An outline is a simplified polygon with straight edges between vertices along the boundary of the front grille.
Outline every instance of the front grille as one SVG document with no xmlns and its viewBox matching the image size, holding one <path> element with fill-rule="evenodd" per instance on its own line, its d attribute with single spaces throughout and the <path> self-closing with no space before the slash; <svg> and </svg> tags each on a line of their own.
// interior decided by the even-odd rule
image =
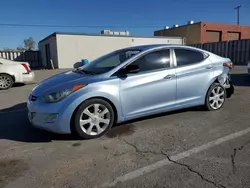
<svg viewBox="0 0 250 188">
<path fill-rule="evenodd" d="M 33 102 L 37 100 L 37 97 L 31 94 L 30 97 L 30 101 L 34 101 Z"/>
</svg>

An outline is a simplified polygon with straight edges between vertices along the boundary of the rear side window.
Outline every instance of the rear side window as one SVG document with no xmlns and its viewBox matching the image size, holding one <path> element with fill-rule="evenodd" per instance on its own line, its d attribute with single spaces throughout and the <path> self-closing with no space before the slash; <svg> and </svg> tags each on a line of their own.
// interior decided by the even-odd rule
<svg viewBox="0 0 250 188">
<path fill-rule="evenodd" d="M 163 49 L 165 50 L 161 50 L 149 53 L 133 62 L 132 65 L 136 65 L 139 66 L 140 72 L 150 71 L 155 70 L 157 70 L 170 67 L 170 50 L 168 49 Z"/>
<path fill-rule="evenodd" d="M 177 66 L 183 66 L 190 65 L 201 62 L 202 61 L 205 59 L 205 55 L 202 53 L 197 51 L 186 49 L 175 49 L 175 53 L 177 62 Z"/>
</svg>

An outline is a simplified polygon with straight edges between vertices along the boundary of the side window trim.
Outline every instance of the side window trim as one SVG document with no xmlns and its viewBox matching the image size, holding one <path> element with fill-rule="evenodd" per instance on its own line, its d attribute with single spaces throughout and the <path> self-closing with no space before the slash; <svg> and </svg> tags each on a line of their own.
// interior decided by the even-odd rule
<svg viewBox="0 0 250 188">
<path fill-rule="evenodd" d="M 185 67 L 201 63 L 202 62 L 208 58 L 209 56 L 209 54 L 203 52 L 195 49 L 184 48 L 176 47 L 174 48 L 173 49 L 173 54 L 174 62 L 174 66 L 177 68 Z M 204 59 L 202 61 L 196 62 L 191 64 L 178 66 L 177 64 L 177 60 L 175 50 L 177 49 L 181 49 L 188 50 L 201 53 L 202 55 L 203 53 Z"/>
<path fill-rule="evenodd" d="M 167 47 L 163 48 L 152 50 L 148 52 L 146 52 L 140 55 L 135 59 L 134 59 L 131 61 L 127 63 L 117 71 L 109 77 L 117 76 L 117 73 L 122 69 L 136 61 L 140 58 L 141 58 L 146 55 L 150 53 L 164 50 L 169 50 L 170 54 L 169 53 L 170 61 L 170 67 L 166 67 L 159 69 L 148 71 L 143 72 L 135 74 L 130 74 L 131 76 L 138 75 L 147 74 L 149 73 L 161 71 L 170 69 L 175 68 L 173 60 L 173 49 L 170 47 Z"/>
<path fill-rule="evenodd" d="M 157 49 L 144 53 L 141 55 L 137 57 L 137 58 L 123 66 L 123 68 L 133 63 L 139 59 L 139 58 L 143 58 L 142 57 L 154 52 L 156 52 L 164 50 L 169 50 L 170 63 L 170 67 L 166 67 L 159 69 L 152 70 L 150 71 L 146 71 L 138 74 L 149 73 L 155 71 L 167 70 L 168 69 L 174 68 L 173 64 L 172 63 L 171 48 L 169 47 L 167 48 L 163 48 Z"/>
</svg>

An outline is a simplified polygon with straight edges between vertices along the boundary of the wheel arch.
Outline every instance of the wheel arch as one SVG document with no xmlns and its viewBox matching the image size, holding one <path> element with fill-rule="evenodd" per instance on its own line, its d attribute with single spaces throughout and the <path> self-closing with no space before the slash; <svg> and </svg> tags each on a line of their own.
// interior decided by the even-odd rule
<svg viewBox="0 0 250 188">
<path fill-rule="evenodd" d="M 119 114 L 118 115 L 118 110 L 115 104 L 111 100 L 106 97 L 100 96 L 92 96 L 94 97 L 87 98 L 87 99 L 83 101 L 79 104 L 77 106 L 74 110 L 71 116 L 70 121 L 70 129 L 73 134 L 75 131 L 73 127 L 74 125 L 74 118 L 76 114 L 76 113 L 79 108 L 85 101 L 95 99 L 100 99 L 105 101 L 109 103 L 111 106 L 114 112 L 115 117 L 114 118 L 114 122 L 117 123 Z"/>
<path fill-rule="evenodd" d="M 2 74 L 9 75 L 13 80 L 14 83 L 16 80 L 15 76 L 14 75 L 14 74 L 4 72 L 0 72 L 0 76 Z"/>
<path fill-rule="evenodd" d="M 209 90 L 212 85 L 212 84 L 217 83 L 221 84 L 219 80 L 219 76 L 221 75 L 218 75 L 214 77 L 210 82 L 208 86 L 210 87 L 207 87 L 207 90 L 204 97 L 204 103 L 205 105 L 207 95 Z"/>
</svg>

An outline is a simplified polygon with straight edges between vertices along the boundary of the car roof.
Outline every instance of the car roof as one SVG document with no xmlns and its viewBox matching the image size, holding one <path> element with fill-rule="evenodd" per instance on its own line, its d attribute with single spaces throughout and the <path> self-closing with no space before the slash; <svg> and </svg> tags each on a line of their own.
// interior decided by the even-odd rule
<svg viewBox="0 0 250 188">
<path fill-rule="evenodd" d="M 169 47 L 175 47 L 186 48 L 199 50 L 203 51 L 204 50 L 193 47 L 184 45 L 172 44 L 150 44 L 148 45 L 142 45 L 134 46 L 126 48 L 126 49 L 137 50 L 144 51 L 152 49 L 162 48 L 163 46 L 163 48 L 166 47 L 166 48 Z"/>
</svg>

